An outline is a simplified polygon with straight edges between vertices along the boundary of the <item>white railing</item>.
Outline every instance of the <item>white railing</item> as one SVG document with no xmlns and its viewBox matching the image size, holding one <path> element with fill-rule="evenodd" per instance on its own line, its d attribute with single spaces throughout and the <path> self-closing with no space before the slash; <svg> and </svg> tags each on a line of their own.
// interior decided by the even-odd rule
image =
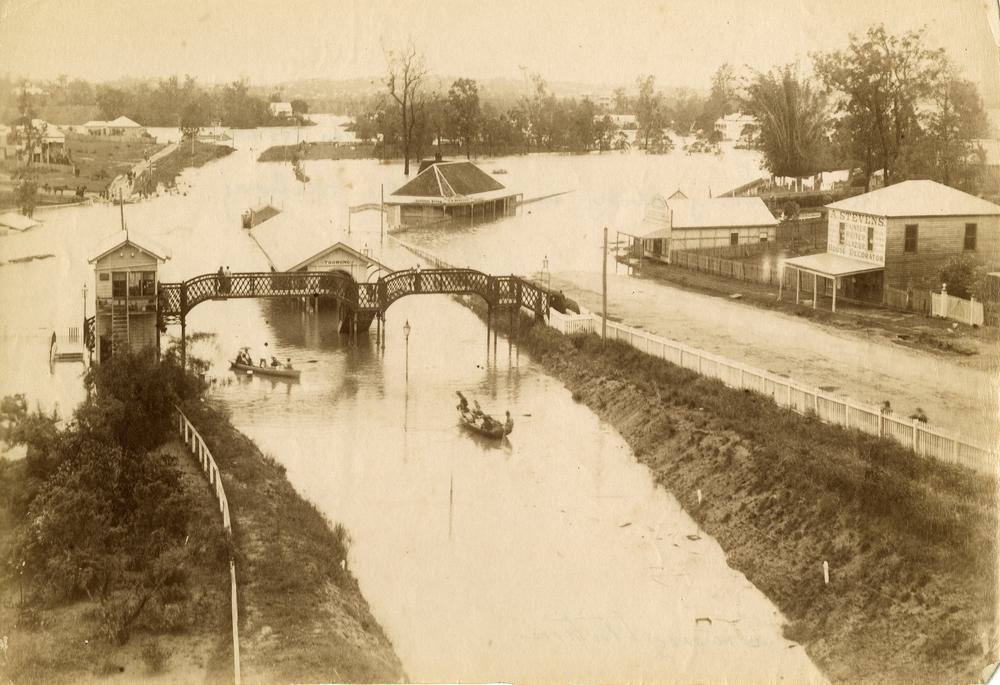
<svg viewBox="0 0 1000 685">
<path fill-rule="evenodd" d="M 574 334 L 595 332 L 595 318 L 590 314 L 576 314 L 570 313 L 564 314 L 550 307 L 548 321 L 550 326 L 562 333 L 567 334 Z"/>
<path fill-rule="evenodd" d="M 620 340 L 641 351 L 712 378 L 717 378 L 730 387 L 749 390 L 771 397 L 777 404 L 802 414 L 812 411 L 823 421 L 881 437 L 891 438 L 908 447 L 918 454 L 963 465 L 992 475 L 996 468 L 996 454 L 986 447 L 965 439 L 954 432 L 890 413 L 884 413 L 880 407 L 864 405 L 845 397 L 836 396 L 797 383 L 792 379 L 774 374 L 658 336 L 607 320 L 607 339 Z M 593 320 L 599 329 L 601 317 L 595 314 Z"/>
<path fill-rule="evenodd" d="M 231 520 L 228 502 L 221 480 L 221 474 L 215 461 L 205 442 L 196 429 L 179 408 L 177 408 L 179 430 L 186 446 L 190 447 L 192 453 L 198 460 L 202 470 L 210 484 L 213 486 L 223 520 L 223 526 L 228 539 L 231 535 Z M 230 555 L 231 607 L 234 677 L 236 685 L 241 683 L 239 638 L 238 629 L 238 602 L 234 559 Z"/>
<path fill-rule="evenodd" d="M 941 293 L 931 293 L 931 312 L 932 316 L 947 318 L 971 325 L 982 326 L 984 322 L 984 308 L 982 302 L 978 302 L 973 298 L 969 300 L 950 295 L 945 291 Z"/>
</svg>

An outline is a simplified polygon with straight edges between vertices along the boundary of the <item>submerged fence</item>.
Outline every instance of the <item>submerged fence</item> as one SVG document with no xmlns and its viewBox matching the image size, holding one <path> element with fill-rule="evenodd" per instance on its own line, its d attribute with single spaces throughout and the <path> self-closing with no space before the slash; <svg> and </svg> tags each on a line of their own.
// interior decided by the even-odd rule
<svg viewBox="0 0 1000 685">
<path fill-rule="evenodd" d="M 228 502 L 221 480 L 221 474 L 215 461 L 205 442 L 196 429 L 179 408 L 177 409 L 179 431 L 183 437 L 185 445 L 190 447 L 193 456 L 197 458 L 202 470 L 210 484 L 213 486 L 222 518 L 223 527 L 228 538 L 231 534 L 231 520 Z M 233 653 L 234 681 L 237 685 L 241 684 L 239 639 L 238 628 L 238 602 L 234 559 L 230 556 L 231 613 Z"/>
<path fill-rule="evenodd" d="M 789 378 L 777 375 L 655 335 L 607 320 L 607 338 L 624 342 L 641 351 L 709 377 L 718 379 L 729 387 L 750 390 L 772 398 L 777 404 L 802 414 L 813 412 L 823 421 L 881 437 L 892 438 L 920 455 L 958 464 L 989 474 L 994 473 L 996 455 L 987 447 L 965 439 L 954 432 L 891 413 L 884 413 L 880 407 L 861 404 L 849 398 L 831 395 L 816 388 L 802 385 Z M 600 327 L 601 317 L 592 315 L 595 327 Z"/>
</svg>

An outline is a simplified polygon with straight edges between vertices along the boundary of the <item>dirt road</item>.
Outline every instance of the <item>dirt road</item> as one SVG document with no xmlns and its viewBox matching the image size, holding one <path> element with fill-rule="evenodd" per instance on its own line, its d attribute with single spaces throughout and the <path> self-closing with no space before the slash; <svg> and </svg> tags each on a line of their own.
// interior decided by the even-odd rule
<svg viewBox="0 0 1000 685">
<path fill-rule="evenodd" d="M 920 406 L 934 425 L 958 431 L 968 437 L 990 445 L 998 443 L 998 393 L 1000 386 L 996 367 L 986 372 L 973 364 L 896 345 L 863 333 L 830 328 L 791 316 L 623 275 L 609 275 L 608 298 L 609 317 L 663 336 L 761 368 L 866 403 L 879 404 L 888 399 L 895 412 L 907 415 Z M 593 311 L 601 310 L 600 274 L 581 272 L 553 273 L 551 284 Z"/>
</svg>

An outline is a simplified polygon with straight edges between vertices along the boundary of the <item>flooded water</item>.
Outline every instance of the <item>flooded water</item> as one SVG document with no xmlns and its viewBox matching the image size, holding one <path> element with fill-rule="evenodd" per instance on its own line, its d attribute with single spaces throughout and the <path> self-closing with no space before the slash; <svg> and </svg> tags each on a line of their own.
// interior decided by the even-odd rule
<svg viewBox="0 0 1000 685">
<path fill-rule="evenodd" d="M 200 304 L 189 318 L 188 331 L 215 334 L 191 349 L 213 363 L 214 394 L 232 410 L 234 423 L 286 466 L 294 487 L 352 533 L 352 568 L 413 681 L 822 682 L 822 678 L 800 648 L 781 638 L 781 615 L 754 587 L 726 565 L 723 553 L 635 461 L 624 441 L 505 338 L 489 350 L 484 325 L 468 310 L 446 296 L 403 298 L 388 311 L 386 348 L 378 351 L 371 336 L 354 345 L 337 333 L 335 311 L 307 314 L 283 303 L 242 300 Z M 236 154 L 182 177 L 184 192 L 125 207 L 129 228 L 173 249 L 173 257 L 161 270 L 161 281 L 179 280 L 229 264 L 233 271 L 262 268 L 266 262 L 239 226 L 239 212 L 269 198 L 299 218 L 329 226 L 331 239 L 371 246 L 390 267 L 406 266 L 417 260 L 391 242 L 380 243 L 376 219 L 356 219 L 354 234 L 345 236 L 346 205 L 377 200 L 380 182 L 389 192 L 401 183 L 400 166 L 363 161 L 306 163 L 311 184 L 297 184 L 288 164 L 257 164 L 255 156 L 273 141 L 344 136 L 333 118 L 309 129 L 236 132 Z M 671 191 L 682 176 L 719 192 L 748 179 L 757 163 L 752 155 L 739 153 L 731 160 L 709 157 L 620 155 L 502 159 L 494 165 L 509 170 L 505 181 L 530 196 L 573 190 L 567 195 L 526 206 L 521 214 L 496 224 L 457 230 L 446 237 L 451 256 L 496 272 L 531 272 L 547 255 L 554 268 L 600 269 L 600 227 L 637 218 L 651 189 Z M 48 335 L 82 318 L 82 285 L 94 286 L 86 260 L 103 237 L 118 230 L 118 208 L 97 206 L 42 214 L 45 225 L 25 235 L 0 238 L 0 260 L 51 252 L 53 258 L 0 266 L 0 369 L 0 393 L 27 392 L 32 402 L 69 408 L 79 400 L 79 365 L 47 366 Z M 456 388 L 478 398 L 491 414 L 511 410 L 516 426 L 509 440 L 497 445 L 468 434 L 457 423 Z M 303 374 L 299 383 L 236 376 L 226 370 L 226 359 L 242 344 L 261 354 L 291 357 Z M 424 234 L 424 243 L 446 240 Z"/>
</svg>

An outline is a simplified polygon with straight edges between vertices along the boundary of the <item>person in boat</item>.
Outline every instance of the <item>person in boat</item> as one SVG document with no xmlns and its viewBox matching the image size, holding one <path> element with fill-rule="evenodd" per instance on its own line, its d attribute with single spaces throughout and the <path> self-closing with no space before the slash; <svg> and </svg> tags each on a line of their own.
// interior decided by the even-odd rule
<svg viewBox="0 0 1000 685">
<path fill-rule="evenodd" d="M 469 412 L 469 406 L 468 402 L 466 398 L 460 391 L 456 391 L 456 392 L 460 399 L 459 404 L 456 406 L 461 413 L 465 414 Z"/>
<path fill-rule="evenodd" d="M 473 408 L 471 412 L 474 418 L 481 418 L 486 417 L 479 404 L 477 400 L 473 400 Z"/>
<path fill-rule="evenodd" d="M 272 369 L 277 369 L 281 367 L 281 363 L 279 362 L 275 356 L 272 356 L 270 365 Z"/>
<path fill-rule="evenodd" d="M 505 435 L 512 432 L 513 424 L 514 423 L 509 410 L 506 413 L 506 420 L 504 426 Z"/>
<path fill-rule="evenodd" d="M 253 366 L 252 360 L 246 350 L 241 350 L 238 354 L 236 360 L 237 364 L 249 366 Z"/>
<path fill-rule="evenodd" d="M 267 368 L 266 360 L 263 356 L 259 361 L 259 367 L 263 368 Z"/>
<path fill-rule="evenodd" d="M 286 358 L 286 363 L 284 367 L 287 370 L 292 370 L 293 368 L 290 358 Z"/>
</svg>

